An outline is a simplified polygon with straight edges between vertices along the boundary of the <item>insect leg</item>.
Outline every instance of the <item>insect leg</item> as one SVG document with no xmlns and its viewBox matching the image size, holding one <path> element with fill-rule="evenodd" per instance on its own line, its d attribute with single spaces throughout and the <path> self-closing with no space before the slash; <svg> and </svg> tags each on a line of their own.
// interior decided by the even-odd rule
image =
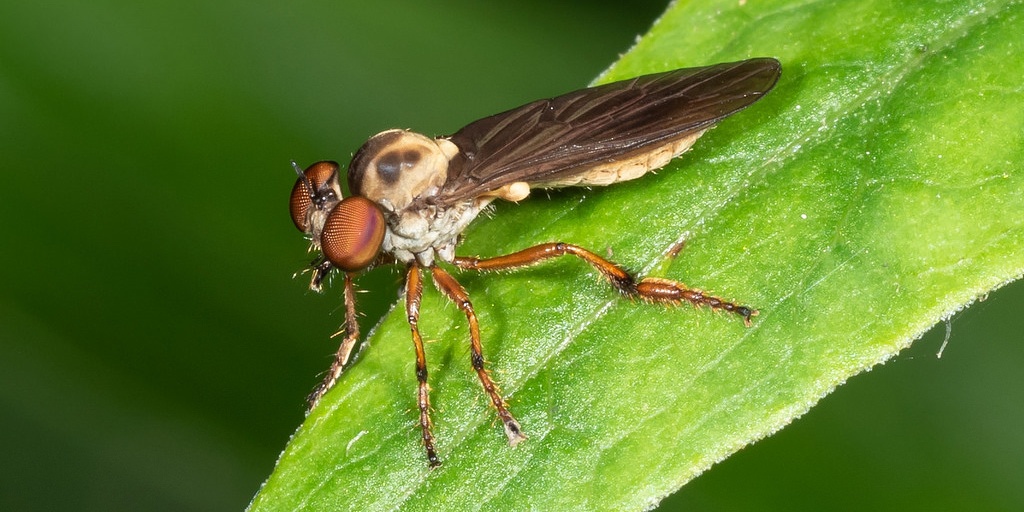
<svg viewBox="0 0 1024 512">
<path fill-rule="evenodd" d="M 335 335 L 344 333 L 344 337 L 336 353 L 335 358 L 323 381 L 319 384 L 307 398 L 307 403 L 310 410 L 316 405 L 323 396 L 336 382 L 342 373 L 351 355 L 353 349 L 359 338 L 359 329 L 357 318 L 355 299 L 355 292 L 352 273 L 344 273 L 344 300 L 346 311 L 344 328 Z"/>
<path fill-rule="evenodd" d="M 478 322 L 467 292 L 451 275 L 440 267 L 432 266 L 431 269 L 434 282 L 439 289 L 455 304 L 465 313 L 470 328 L 471 346 L 471 361 L 474 369 L 497 411 L 499 417 L 504 425 L 504 429 L 510 445 L 513 446 L 526 439 L 517 420 L 512 416 L 500 394 L 498 387 L 486 370 L 482 349 Z"/>
<path fill-rule="evenodd" d="M 431 429 L 432 423 L 430 416 L 429 388 L 427 380 L 428 376 L 424 345 L 418 329 L 418 322 L 422 291 L 422 285 L 420 267 L 415 263 L 411 263 L 408 268 L 406 279 L 406 303 L 407 319 L 410 326 L 416 354 L 416 374 L 418 382 L 418 392 L 417 401 L 420 414 L 419 422 L 422 432 L 422 437 L 428 460 L 431 467 L 438 467 L 441 463 L 435 451 Z"/>
<path fill-rule="evenodd" d="M 513 269 L 537 264 L 546 260 L 568 254 L 584 260 L 601 273 L 618 290 L 627 297 L 636 298 L 650 302 L 677 304 L 685 301 L 698 306 L 705 306 L 734 313 L 742 317 L 747 326 L 751 326 L 751 317 L 758 315 L 758 310 L 706 294 L 699 290 L 691 288 L 680 282 L 666 279 L 649 277 L 638 280 L 620 266 L 584 248 L 571 244 L 556 242 L 542 244 L 503 256 L 485 259 L 469 257 L 457 257 L 451 262 L 459 268 L 483 271 Z"/>
</svg>

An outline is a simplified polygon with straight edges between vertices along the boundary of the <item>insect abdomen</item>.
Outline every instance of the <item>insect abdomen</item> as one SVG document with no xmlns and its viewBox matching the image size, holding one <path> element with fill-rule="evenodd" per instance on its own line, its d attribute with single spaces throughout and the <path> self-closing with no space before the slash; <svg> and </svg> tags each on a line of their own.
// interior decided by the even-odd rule
<svg viewBox="0 0 1024 512">
<path fill-rule="evenodd" d="M 554 188 L 574 186 L 604 186 L 623 181 L 636 179 L 649 172 L 663 167 L 676 157 L 688 150 L 706 130 L 701 130 L 652 149 L 647 148 L 634 154 L 628 154 L 614 160 L 593 167 L 577 175 L 569 176 L 562 180 L 547 183 L 533 184 L 534 188 Z"/>
</svg>

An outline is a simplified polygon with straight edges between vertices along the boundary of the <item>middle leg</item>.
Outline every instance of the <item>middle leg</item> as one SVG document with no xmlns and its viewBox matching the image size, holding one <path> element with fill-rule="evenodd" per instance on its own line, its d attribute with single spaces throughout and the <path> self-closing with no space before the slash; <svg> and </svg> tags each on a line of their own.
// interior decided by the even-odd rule
<svg viewBox="0 0 1024 512">
<path fill-rule="evenodd" d="M 439 289 L 455 304 L 465 313 L 470 327 L 471 347 L 471 359 L 472 365 L 492 403 L 496 409 L 499 417 L 503 423 L 505 432 L 510 445 L 513 446 L 526 439 L 518 422 L 507 409 L 507 405 L 501 397 L 497 384 L 492 380 L 485 367 L 478 322 L 473 307 L 465 290 L 449 273 L 437 266 L 432 266 L 431 270 L 434 282 Z"/>
</svg>

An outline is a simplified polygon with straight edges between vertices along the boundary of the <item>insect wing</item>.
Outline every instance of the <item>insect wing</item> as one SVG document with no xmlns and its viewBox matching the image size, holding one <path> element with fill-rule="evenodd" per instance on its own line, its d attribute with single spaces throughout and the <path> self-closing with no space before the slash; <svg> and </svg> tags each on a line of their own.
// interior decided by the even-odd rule
<svg viewBox="0 0 1024 512">
<path fill-rule="evenodd" d="M 705 130 L 723 118 L 754 103 L 774 86 L 781 72 L 781 66 L 776 59 L 760 58 L 737 62 L 663 72 L 580 90 L 550 99 L 540 100 L 470 123 L 449 138 L 461 151 L 449 164 L 448 177 L 440 195 L 442 200 L 454 202 L 479 196 L 516 182 L 525 182 L 536 188 L 563 186 L 595 166 L 642 153 Z"/>
</svg>

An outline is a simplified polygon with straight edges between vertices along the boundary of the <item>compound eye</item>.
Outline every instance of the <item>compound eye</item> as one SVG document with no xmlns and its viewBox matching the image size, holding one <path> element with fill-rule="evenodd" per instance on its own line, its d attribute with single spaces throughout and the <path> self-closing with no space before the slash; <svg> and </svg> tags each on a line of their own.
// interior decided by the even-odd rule
<svg viewBox="0 0 1024 512">
<path fill-rule="evenodd" d="M 298 178 L 291 192 L 289 208 L 292 220 L 296 227 L 304 233 L 309 231 L 309 208 L 314 203 L 314 198 L 320 189 L 337 171 L 339 167 L 337 163 L 332 161 L 321 161 L 311 165 L 303 172 L 304 178 Z M 308 186 L 312 185 L 313 191 Z"/>
<path fill-rule="evenodd" d="M 334 266 L 346 272 L 358 271 L 368 266 L 378 256 L 383 240 L 386 226 L 383 214 L 375 203 L 361 196 L 352 196 L 342 200 L 327 217 L 321 237 L 321 248 L 323 253 Z"/>
</svg>

